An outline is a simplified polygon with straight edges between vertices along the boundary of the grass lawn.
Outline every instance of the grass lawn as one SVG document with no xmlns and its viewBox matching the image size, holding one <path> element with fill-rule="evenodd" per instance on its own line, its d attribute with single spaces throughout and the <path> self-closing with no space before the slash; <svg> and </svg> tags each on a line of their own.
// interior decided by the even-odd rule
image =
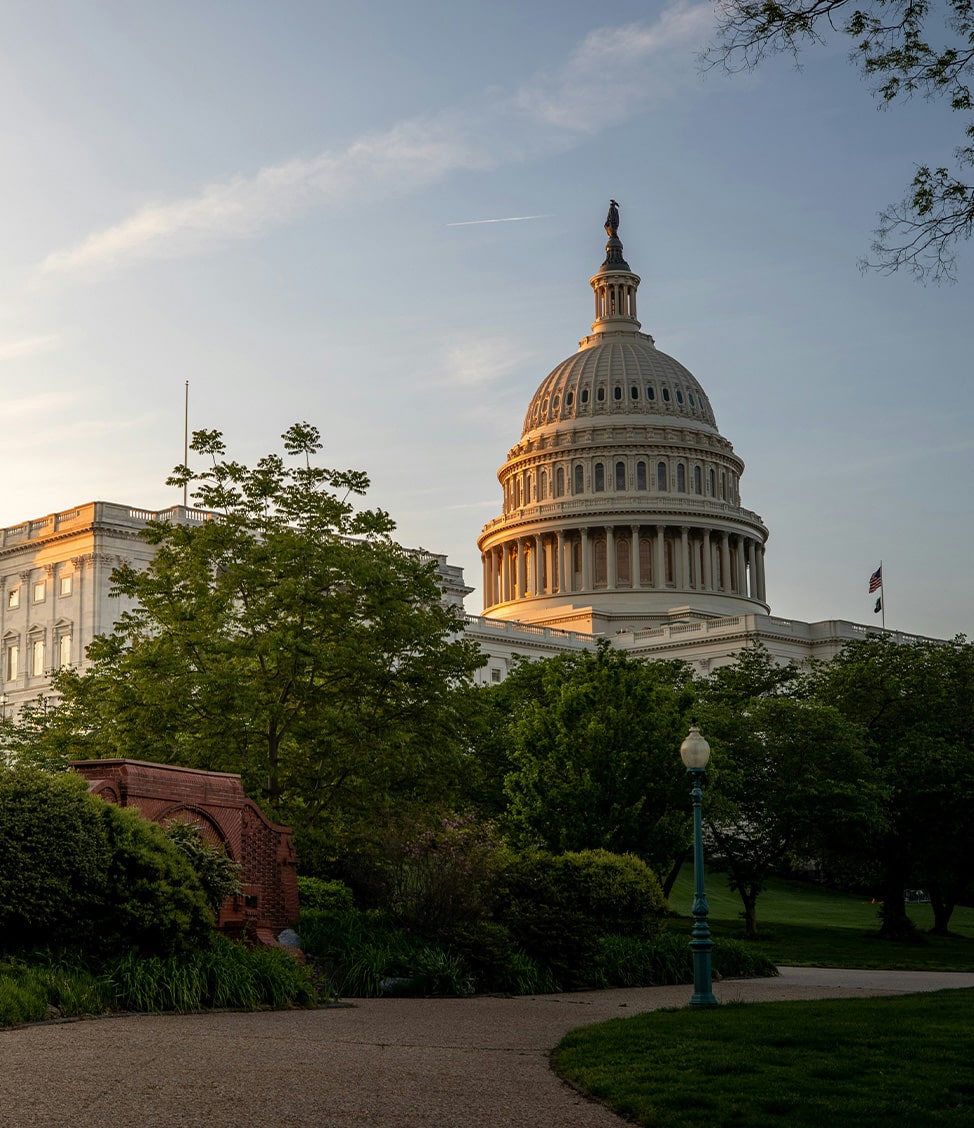
<svg viewBox="0 0 974 1128">
<path fill-rule="evenodd" d="M 970 1020 L 974 994 L 974 989 L 898 997 L 728 1005 L 716 1010 L 658 1011 L 570 1032 L 552 1055 L 556 1071 L 640 1124 L 670 1128 L 704 1124 L 753 1128 L 776 1124 L 838 1128 L 891 1123 L 901 1128 L 974 1124 L 974 1025 Z"/>
<path fill-rule="evenodd" d="M 763 954 L 779 965 L 925 970 L 974 971 L 974 908 L 957 908 L 950 921 L 951 936 L 944 938 L 925 934 L 934 922 L 930 905 L 912 905 L 908 909 L 920 932 L 915 943 L 892 943 L 878 938 L 878 907 L 865 898 L 829 892 L 811 884 L 772 880 L 757 901 L 757 920 L 761 939 L 752 943 Z M 707 893 L 710 910 L 709 922 L 714 938 L 744 939 L 740 898 L 728 888 L 726 873 L 712 873 L 707 875 Z M 670 906 L 681 916 L 669 923 L 673 929 L 691 929 L 692 871 L 685 866 L 670 897 Z"/>
</svg>

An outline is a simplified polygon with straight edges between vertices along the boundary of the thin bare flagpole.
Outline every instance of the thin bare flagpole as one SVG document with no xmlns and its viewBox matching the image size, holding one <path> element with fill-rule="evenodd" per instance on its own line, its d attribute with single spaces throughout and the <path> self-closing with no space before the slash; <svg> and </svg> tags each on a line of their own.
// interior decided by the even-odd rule
<svg viewBox="0 0 974 1128">
<path fill-rule="evenodd" d="M 189 381 L 186 379 L 185 384 L 184 409 L 184 440 L 183 463 L 184 467 L 188 465 L 188 416 L 189 394 Z M 188 481 L 184 483 L 183 498 L 183 506 L 188 507 Z"/>
<path fill-rule="evenodd" d="M 882 627 L 885 632 L 885 609 L 886 603 L 885 586 L 885 575 L 883 571 L 883 563 L 881 559 L 880 570 L 881 583 L 880 587 L 881 599 L 880 603 L 881 609 Z"/>
</svg>

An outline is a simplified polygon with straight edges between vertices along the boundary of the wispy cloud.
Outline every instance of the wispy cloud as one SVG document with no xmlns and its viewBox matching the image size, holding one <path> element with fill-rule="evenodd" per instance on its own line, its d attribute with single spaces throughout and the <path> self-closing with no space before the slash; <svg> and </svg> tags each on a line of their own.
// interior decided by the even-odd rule
<svg viewBox="0 0 974 1128">
<path fill-rule="evenodd" d="M 10 341 L 0 341 L 0 362 L 7 360 L 17 359 L 54 349 L 58 343 L 58 337 L 54 335 L 42 335 Z"/>
<path fill-rule="evenodd" d="M 469 337 L 462 342 L 444 349 L 439 367 L 439 374 L 424 386 L 431 387 L 448 387 L 470 389 L 489 384 L 498 384 L 518 367 L 530 361 L 530 351 L 527 347 L 519 348 L 520 343 L 506 337 L 483 336 L 479 338 Z"/>
<path fill-rule="evenodd" d="M 149 204 L 115 225 L 94 233 L 76 245 L 50 254 L 41 265 L 43 275 L 95 274 L 141 260 L 182 257 L 223 241 L 256 237 L 316 208 L 346 204 L 354 199 L 386 197 L 415 191 L 459 170 L 483 168 L 529 159 L 550 150 L 577 144 L 581 136 L 607 122 L 617 124 L 671 93 L 696 73 L 691 57 L 712 23 L 711 5 L 679 0 L 651 24 L 638 23 L 592 31 L 560 66 L 541 72 L 513 92 L 492 91 L 460 108 L 425 118 L 405 121 L 386 131 L 364 136 L 343 150 L 328 150 L 309 158 L 297 158 L 210 184 L 182 199 Z M 547 216 L 516 216 L 453 224 L 527 221 Z"/>
<path fill-rule="evenodd" d="M 711 4 L 679 2 L 665 9 L 654 24 L 635 23 L 591 31 L 561 67 L 538 74 L 523 85 L 516 99 L 524 111 L 550 125 L 579 132 L 589 132 L 624 121 L 650 103 L 672 96 L 697 74 L 692 59 L 713 29 L 713 10 Z"/>
<path fill-rule="evenodd" d="M 550 218 L 553 214 L 549 214 L 496 218 L 451 222 L 444 225 L 448 227 L 457 227 L 486 224 L 520 222 Z"/>
</svg>

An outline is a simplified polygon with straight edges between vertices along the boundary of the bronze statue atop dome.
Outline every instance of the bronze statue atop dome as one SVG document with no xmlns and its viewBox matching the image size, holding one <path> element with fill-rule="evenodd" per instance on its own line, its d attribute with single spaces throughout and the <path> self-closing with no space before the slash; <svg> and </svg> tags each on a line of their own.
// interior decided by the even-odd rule
<svg viewBox="0 0 974 1128">
<path fill-rule="evenodd" d="M 610 204 L 607 216 L 604 225 L 606 233 L 609 238 L 613 238 L 617 237 L 618 229 L 620 220 L 618 206 L 618 202 L 610 198 Z"/>
</svg>

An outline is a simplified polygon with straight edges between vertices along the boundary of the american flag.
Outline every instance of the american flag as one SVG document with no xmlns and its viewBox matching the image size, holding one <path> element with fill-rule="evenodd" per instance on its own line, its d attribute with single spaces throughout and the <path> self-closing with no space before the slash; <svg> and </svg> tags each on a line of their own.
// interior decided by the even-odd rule
<svg viewBox="0 0 974 1128">
<path fill-rule="evenodd" d="M 873 593 L 882 588 L 883 584 L 882 577 L 882 564 L 870 577 L 868 589 L 869 593 Z"/>
</svg>

